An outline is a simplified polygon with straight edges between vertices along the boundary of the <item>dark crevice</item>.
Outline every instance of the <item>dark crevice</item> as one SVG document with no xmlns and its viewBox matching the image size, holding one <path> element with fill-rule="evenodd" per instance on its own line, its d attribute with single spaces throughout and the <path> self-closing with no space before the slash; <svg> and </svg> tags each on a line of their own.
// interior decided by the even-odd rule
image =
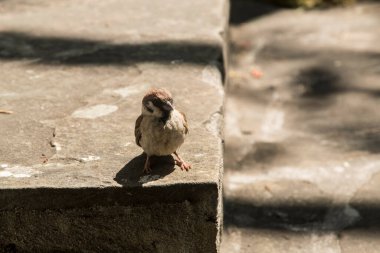
<svg viewBox="0 0 380 253">
<path fill-rule="evenodd" d="M 17 250 L 16 244 L 12 243 L 10 243 L 6 245 L 5 246 L 3 250 L 4 253 L 15 253 L 19 252 Z"/>
<path fill-rule="evenodd" d="M 50 148 L 50 152 L 48 152 L 48 155 L 45 155 L 45 153 L 43 153 L 41 158 L 43 159 L 42 161 L 43 163 L 47 163 L 51 157 L 53 157 L 56 153 L 57 152 L 56 147 L 54 140 L 54 139 L 56 135 L 56 128 L 52 128 L 51 138 L 50 139 L 49 137 L 48 144 Z"/>
<path fill-rule="evenodd" d="M 208 222 L 215 223 L 216 225 L 217 221 L 216 216 L 214 215 L 205 214 L 206 218 L 205 221 Z"/>
<path fill-rule="evenodd" d="M 216 61 L 216 65 L 221 74 L 222 82 L 223 85 L 226 85 L 225 81 L 226 79 L 226 69 L 227 67 L 225 66 L 226 62 L 225 64 L 224 54 L 222 53 L 217 57 Z"/>
</svg>

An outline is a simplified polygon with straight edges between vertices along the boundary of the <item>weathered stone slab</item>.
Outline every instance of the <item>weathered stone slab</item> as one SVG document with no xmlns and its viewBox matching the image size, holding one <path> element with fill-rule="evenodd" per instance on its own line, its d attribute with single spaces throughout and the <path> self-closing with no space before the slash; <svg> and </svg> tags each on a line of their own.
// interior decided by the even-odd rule
<svg viewBox="0 0 380 253">
<path fill-rule="evenodd" d="M 158 2 L 109 0 L 101 3 L 66 1 L 40 1 L 31 3 L 24 1 L 5 1 L 0 4 L 0 108 L 11 110 L 13 114 L 0 114 L 0 221 L 2 229 L 0 247 L 33 252 L 67 251 L 114 252 L 217 252 L 219 247 L 222 158 L 221 127 L 225 55 L 225 32 L 228 6 L 224 0 L 183 2 L 167 0 Z M 180 150 L 184 159 L 192 163 L 193 169 L 187 173 L 175 168 L 171 157 L 157 160 L 150 175 L 142 175 L 143 157 L 139 154 L 143 151 L 134 144 L 134 122 L 140 112 L 142 95 L 150 87 L 164 87 L 172 91 L 176 107 L 185 112 L 190 123 L 190 135 Z"/>
<path fill-rule="evenodd" d="M 231 1 L 238 10 L 247 10 L 252 16 L 243 15 L 232 8 L 233 22 L 238 25 L 231 27 L 231 64 L 229 70 L 229 95 L 226 102 L 226 143 L 224 184 L 225 228 L 222 252 L 264 252 L 271 253 L 284 251 L 293 253 L 320 252 L 348 253 L 359 252 L 374 253 L 379 251 L 380 199 L 380 114 L 379 105 L 380 83 L 379 46 L 380 30 L 378 29 L 380 8 L 379 3 L 362 3 L 352 8 L 340 8 L 314 11 L 286 10 L 251 1 Z"/>
<path fill-rule="evenodd" d="M 378 202 L 378 187 L 380 167 L 380 140 L 379 135 L 380 111 L 375 109 L 379 103 L 379 61 L 380 49 L 377 43 L 380 33 L 371 31 L 378 23 L 379 4 L 372 3 L 359 5 L 351 9 L 333 9 L 325 12 L 313 11 L 305 13 L 292 10 L 277 13 L 231 28 L 231 37 L 234 48 L 230 76 L 230 95 L 226 102 L 226 168 L 230 170 L 225 173 L 226 199 L 244 201 L 259 206 L 291 206 L 300 207 L 314 204 L 326 208 L 349 205 L 372 205 Z M 251 73 L 252 69 L 263 72 L 259 78 Z M 328 27 L 338 15 L 341 19 L 332 27 Z M 359 13 L 357 20 L 351 18 Z"/>
</svg>

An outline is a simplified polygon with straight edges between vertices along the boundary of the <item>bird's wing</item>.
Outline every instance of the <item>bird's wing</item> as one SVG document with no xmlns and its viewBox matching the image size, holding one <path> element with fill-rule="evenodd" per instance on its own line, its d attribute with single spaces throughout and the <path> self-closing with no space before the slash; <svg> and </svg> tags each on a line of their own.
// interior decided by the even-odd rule
<svg viewBox="0 0 380 253">
<path fill-rule="evenodd" d="M 186 116 L 183 112 L 181 112 L 179 113 L 183 116 L 184 122 L 185 134 L 188 134 L 189 130 L 188 128 L 188 124 Z"/>
<path fill-rule="evenodd" d="M 143 115 L 140 115 L 137 119 L 135 125 L 135 131 L 134 129 L 135 136 L 135 140 L 137 145 L 141 147 L 140 142 L 142 135 L 140 128 L 140 125 L 142 121 L 143 117 Z"/>
</svg>

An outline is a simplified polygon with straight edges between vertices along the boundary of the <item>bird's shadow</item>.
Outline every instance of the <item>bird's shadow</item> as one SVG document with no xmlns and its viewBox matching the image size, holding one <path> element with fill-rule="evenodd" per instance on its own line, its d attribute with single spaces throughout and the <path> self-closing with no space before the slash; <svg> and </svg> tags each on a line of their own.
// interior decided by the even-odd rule
<svg viewBox="0 0 380 253">
<path fill-rule="evenodd" d="M 143 171 L 144 166 L 146 158 L 146 154 L 142 153 L 134 158 L 125 165 L 116 175 L 114 179 L 117 183 L 126 187 L 132 187 L 141 186 L 146 183 L 160 179 L 173 172 L 175 168 L 175 161 L 172 155 L 166 156 L 152 156 L 150 161 L 152 171 L 146 175 Z"/>
</svg>

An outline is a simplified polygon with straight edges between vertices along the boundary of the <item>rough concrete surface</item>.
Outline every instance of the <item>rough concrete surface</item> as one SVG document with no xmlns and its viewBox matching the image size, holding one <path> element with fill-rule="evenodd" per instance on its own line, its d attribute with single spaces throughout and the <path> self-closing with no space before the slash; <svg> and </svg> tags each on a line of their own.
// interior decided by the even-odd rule
<svg viewBox="0 0 380 253">
<path fill-rule="evenodd" d="M 132 1 L 109 0 L 100 2 L 64 0 L 51 2 L 46 0 L 30 1 L 0 1 L 0 109 L 13 111 L 13 114 L 0 114 L 0 246 L 5 250 L 39 252 L 45 251 L 96 252 L 207 252 L 218 252 L 221 209 L 222 142 L 220 132 L 223 98 L 225 35 L 228 6 L 225 0 L 180 2 L 171 0 L 159 1 Z M 134 122 L 140 113 L 142 96 L 149 87 L 164 87 L 172 91 L 177 108 L 186 112 L 190 127 L 190 135 L 180 150 L 181 156 L 192 164 L 193 169 L 187 173 L 175 168 L 171 157 L 157 159 L 151 175 L 142 175 L 144 157 L 140 155 L 142 150 L 134 144 Z"/>
<path fill-rule="evenodd" d="M 380 29 L 380 3 L 362 3 L 350 8 L 338 8 L 308 11 L 279 9 L 271 6 L 244 1 L 232 1 L 231 58 L 225 117 L 226 122 L 225 131 L 226 141 L 224 186 L 225 200 L 225 230 L 223 238 L 222 252 L 230 252 L 351 253 L 378 253 L 380 248 L 379 220 L 380 148 L 380 85 Z"/>
</svg>

